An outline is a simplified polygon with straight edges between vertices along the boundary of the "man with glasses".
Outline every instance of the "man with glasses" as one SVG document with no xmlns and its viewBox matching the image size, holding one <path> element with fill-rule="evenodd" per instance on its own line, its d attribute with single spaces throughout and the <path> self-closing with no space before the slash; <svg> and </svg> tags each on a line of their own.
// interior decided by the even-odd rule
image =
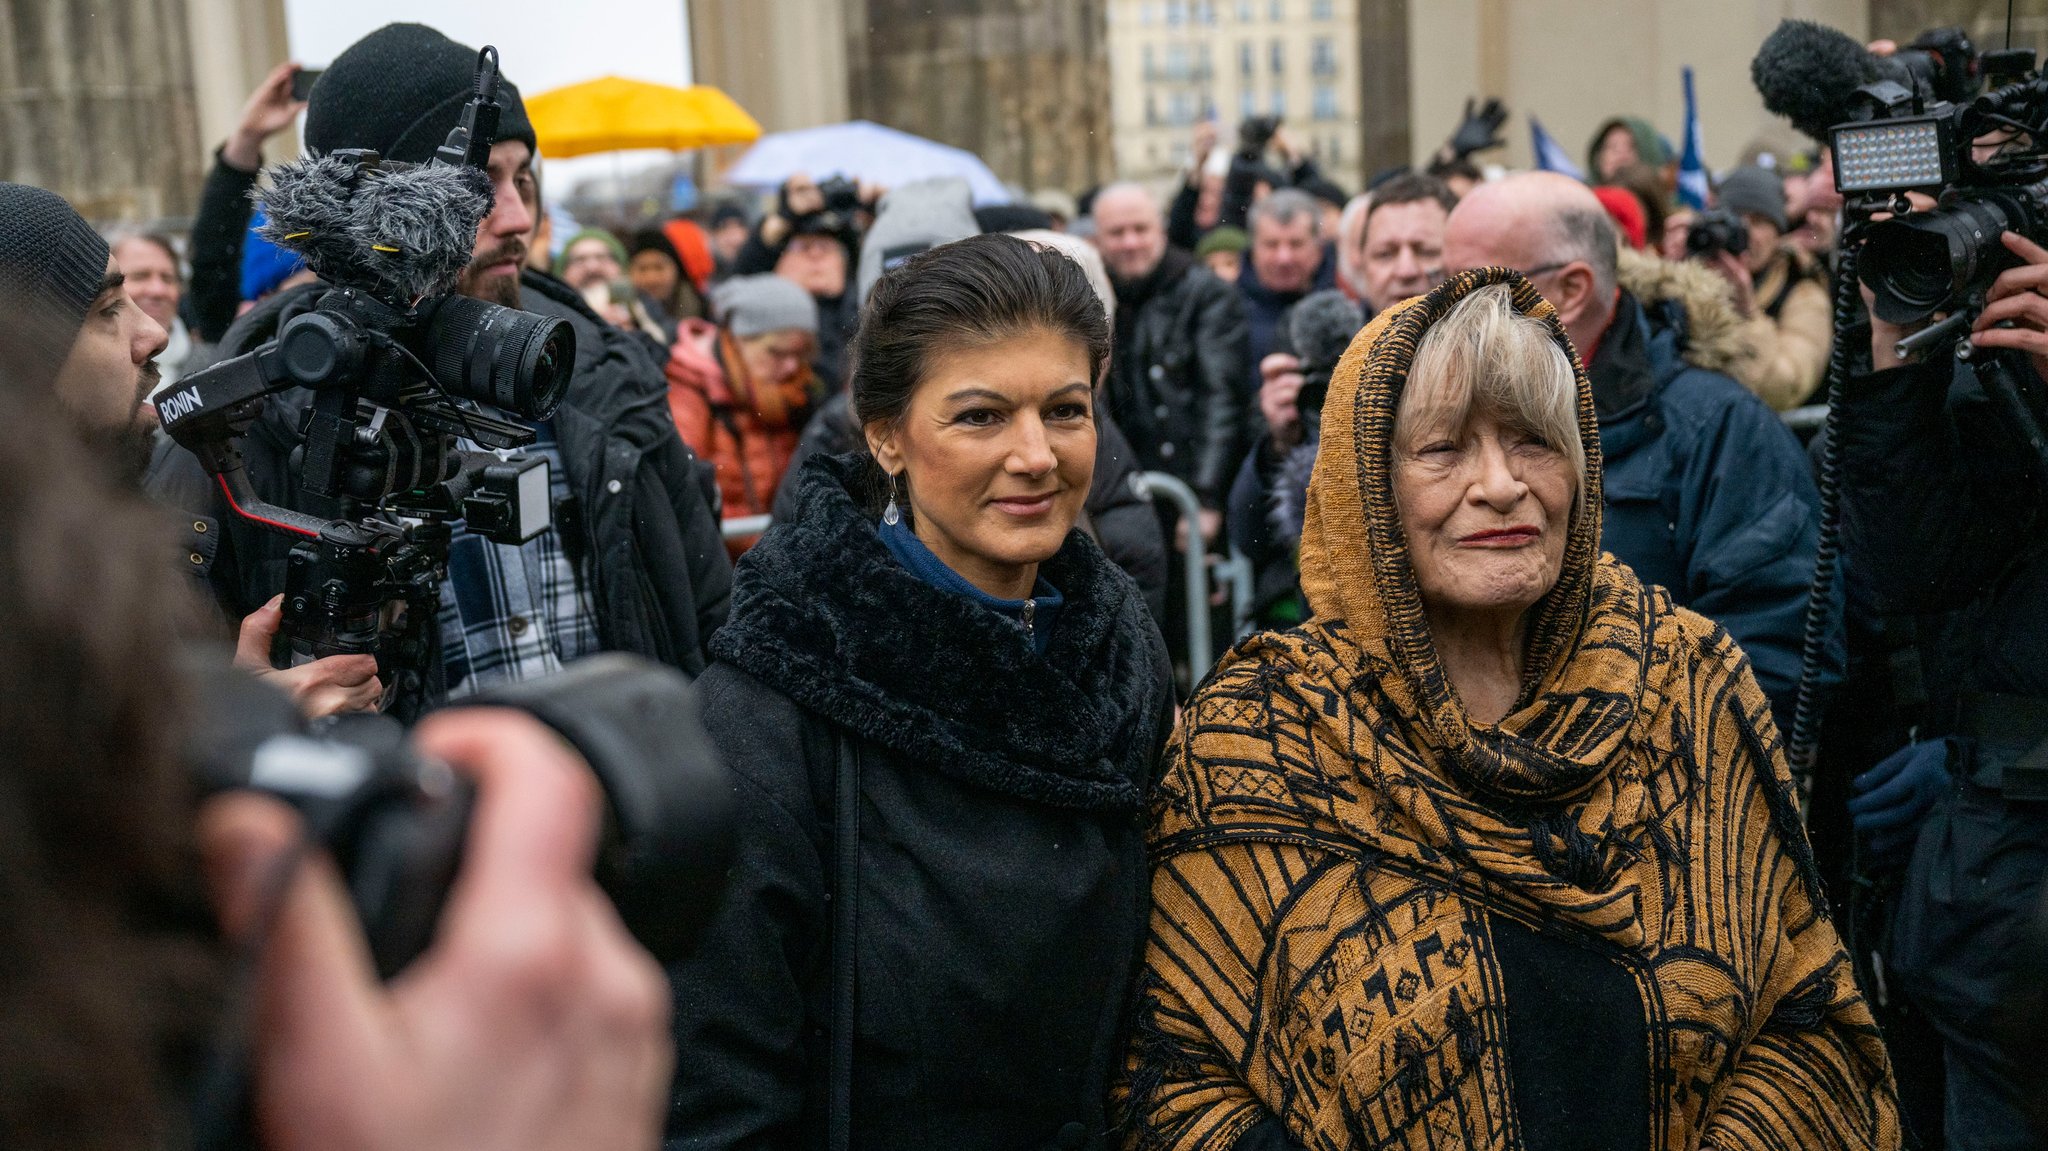
<svg viewBox="0 0 2048 1151">
<path fill-rule="evenodd" d="M 1698 365 L 1708 341 L 1689 325 L 1696 314 L 1703 329 L 1710 317 L 1672 276 L 1631 291 L 1618 266 L 1618 237 L 1600 202 L 1582 183 L 1554 173 L 1526 173 L 1474 189 L 1451 214 L 1444 245 L 1446 271 L 1452 274 L 1487 265 L 1518 268 L 1553 305 L 1590 375 L 1604 458 L 1602 543 L 1650 583 L 1663 584 L 1680 603 L 1724 625 L 1749 656 L 1782 728 L 1788 731 L 1800 667 L 1804 619 L 1818 543 L 1819 495 L 1801 446 L 1770 409 L 1727 374 Z"/>
</svg>

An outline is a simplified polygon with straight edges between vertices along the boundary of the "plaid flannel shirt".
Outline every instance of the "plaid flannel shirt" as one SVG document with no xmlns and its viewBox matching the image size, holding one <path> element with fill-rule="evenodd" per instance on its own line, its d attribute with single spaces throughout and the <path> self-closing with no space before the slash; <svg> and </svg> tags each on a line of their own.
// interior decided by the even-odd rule
<svg viewBox="0 0 2048 1151">
<path fill-rule="evenodd" d="M 577 567 L 552 529 L 521 545 L 496 544 L 456 527 L 452 536 L 439 620 L 447 698 L 460 698 L 496 684 L 542 676 L 600 648 L 596 613 Z M 550 470 L 550 498 L 558 507 L 569 494 L 569 482 L 550 426 L 538 425 L 539 439 L 528 451 L 546 457 Z"/>
</svg>

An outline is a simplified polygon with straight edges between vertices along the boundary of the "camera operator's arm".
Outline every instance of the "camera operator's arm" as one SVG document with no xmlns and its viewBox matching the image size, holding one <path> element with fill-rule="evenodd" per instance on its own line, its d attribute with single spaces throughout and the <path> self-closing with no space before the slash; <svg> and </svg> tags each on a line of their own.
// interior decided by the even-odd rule
<svg viewBox="0 0 2048 1151">
<path fill-rule="evenodd" d="M 292 870 L 264 944 L 254 999 L 254 1111 L 267 1151 L 390 1151 L 466 1147 L 642 1151 L 656 1144 L 672 1062 L 665 983 L 653 959 L 633 941 L 591 876 L 601 803 L 595 779 L 560 739 L 533 718 L 505 710 L 473 709 L 431 716 L 417 728 L 417 748 L 454 764 L 475 780 L 479 792 L 463 861 L 432 947 L 387 986 L 376 978 L 354 910 L 330 859 L 314 852 Z M 233 937 L 255 931 L 301 832 L 291 811 L 267 799 L 239 793 L 211 800 L 201 817 L 201 841 L 224 924 Z"/>
<path fill-rule="evenodd" d="M 262 146 L 267 139 L 290 126 L 305 104 L 292 97 L 292 85 L 299 66 L 288 62 L 275 67 L 246 101 L 237 128 L 218 151 L 204 187 L 192 231 L 189 255 L 192 273 L 188 295 L 189 319 L 193 331 L 204 341 L 217 344 L 236 317 L 240 296 L 240 267 L 244 237 L 253 211 L 249 198 L 262 164 Z"/>
<path fill-rule="evenodd" d="M 2026 497 L 2022 486 L 1987 485 L 1982 461 L 1995 450 L 1987 441 L 2003 429 L 1999 417 L 1970 387 L 1956 388 L 1955 361 L 1944 352 L 1930 362 L 1899 362 L 1893 347 L 1908 331 L 1872 316 L 1872 362 L 1887 367 L 1846 381 L 1840 418 L 1843 534 L 1860 573 L 1891 611 L 1936 611 L 1963 605 L 2030 540 L 2029 524 L 2041 511 L 2040 499 Z M 2008 233 L 2007 245 L 2029 263 L 2001 274 L 1990 293 L 1993 300 L 1975 338 L 1981 347 L 2030 352 L 2030 359 L 2014 368 L 2041 370 L 2031 353 L 2043 343 L 2048 314 L 2031 285 L 2048 279 L 2048 257 L 2026 240 Z M 2015 328 L 1991 330 L 1982 325 L 2011 320 Z"/>
<path fill-rule="evenodd" d="M 241 622 L 234 665 L 284 690 L 307 718 L 312 719 L 347 712 L 375 710 L 384 690 L 377 674 L 377 659 L 371 655 L 331 655 L 291 669 L 274 669 L 270 663 L 271 644 L 282 624 L 281 593 Z"/>
</svg>

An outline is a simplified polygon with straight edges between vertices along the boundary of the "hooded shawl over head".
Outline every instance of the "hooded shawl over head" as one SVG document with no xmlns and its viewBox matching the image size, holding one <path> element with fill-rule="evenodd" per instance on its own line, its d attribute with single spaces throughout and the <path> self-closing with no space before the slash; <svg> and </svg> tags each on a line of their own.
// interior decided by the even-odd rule
<svg viewBox="0 0 2048 1151">
<path fill-rule="evenodd" d="M 1503 921 L 1589 949 L 1626 971 L 1637 992 L 1648 1053 L 1644 1147 L 1893 1147 L 1899 1138 L 1889 1063 L 1821 898 L 1767 702 L 1728 635 L 1600 551 L 1600 453 L 1590 385 L 1551 307 L 1514 271 L 1471 271 L 1379 317 L 1356 338 L 1333 376 L 1307 508 L 1300 564 L 1311 620 L 1295 630 L 1253 636 L 1228 656 L 1191 701 L 1154 798 L 1155 912 L 1127 1088 L 1134 1147 L 1225 1147 L 1261 1123 L 1283 1123 L 1290 1140 L 1314 1147 L 1532 1147 L 1518 1101 L 1509 1055 L 1515 1023 L 1492 942 Z M 1522 694 L 1499 725 L 1469 719 L 1435 651 L 1392 494 L 1392 429 L 1410 363 L 1425 332 L 1479 287 L 1509 283 L 1517 310 L 1542 320 L 1574 363 L 1588 484 L 1554 588 L 1531 610 Z"/>
</svg>

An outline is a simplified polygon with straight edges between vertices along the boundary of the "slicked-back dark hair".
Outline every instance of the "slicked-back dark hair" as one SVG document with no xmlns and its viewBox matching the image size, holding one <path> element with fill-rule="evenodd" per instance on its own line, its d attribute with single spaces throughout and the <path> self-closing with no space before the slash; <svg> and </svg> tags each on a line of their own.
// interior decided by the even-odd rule
<svg viewBox="0 0 2048 1151">
<path fill-rule="evenodd" d="M 1379 208 L 1405 203 L 1433 201 L 1439 204 L 1447 214 L 1455 209 L 1457 200 L 1443 180 L 1434 175 L 1425 173 L 1406 172 L 1390 178 L 1372 190 L 1366 217 L 1367 224 Z"/>
<path fill-rule="evenodd" d="M 860 426 L 900 420 L 934 360 L 950 352 L 984 346 L 1037 328 L 1052 331 L 1081 345 L 1088 354 L 1091 380 L 1098 376 L 1110 353 L 1111 335 L 1102 305 L 1079 265 L 1061 252 L 1037 247 L 1007 234 L 985 234 L 942 245 L 914 256 L 882 277 L 871 293 L 852 345 L 852 405 Z"/>
</svg>

